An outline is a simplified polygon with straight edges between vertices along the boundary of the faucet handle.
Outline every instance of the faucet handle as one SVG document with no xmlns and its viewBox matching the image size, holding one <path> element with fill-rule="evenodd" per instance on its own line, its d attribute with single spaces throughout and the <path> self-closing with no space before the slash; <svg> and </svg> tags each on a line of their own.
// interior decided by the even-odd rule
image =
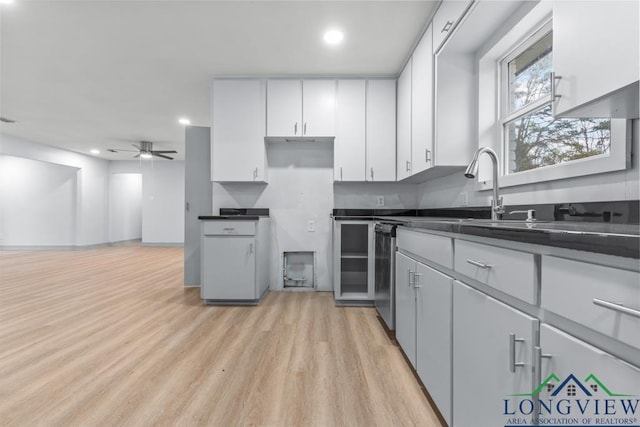
<svg viewBox="0 0 640 427">
<path fill-rule="evenodd" d="M 535 221 L 535 211 L 534 209 L 530 209 L 528 210 L 517 210 L 511 211 L 510 210 L 509 215 L 518 214 L 526 214 L 527 216 L 526 222 L 527 221 Z"/>
</svg>

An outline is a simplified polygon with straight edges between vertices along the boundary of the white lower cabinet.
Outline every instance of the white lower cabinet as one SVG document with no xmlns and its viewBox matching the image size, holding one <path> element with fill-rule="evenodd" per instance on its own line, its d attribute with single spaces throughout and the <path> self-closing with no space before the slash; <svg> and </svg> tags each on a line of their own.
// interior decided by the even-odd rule
<svg viewBox="0 0 640 427">
<path fill-rule="evenodd" d="M 457 427 L 494 426 L 504 426 L 506 421 L 503 413 L 504 399 L 511 394 L 531 392 L 534 386 L 532 366 L 532 358 L 538 324 L 537 320 L 455 280 L 453 288 L 453 417 L 451 425 Z"/>
<path fill-rule="evenodd" d="M 445 420 L 451 425 L 451 313 L 452 279 L 441 273 L 401 253 L 396 253 L 396 338 Z"/>
<path fill-rule="evenodd" d="M 421 263 L 417 263 L 416 274 L 416 353 L 417 373 L 447 423 L 451 426 L 452 408 L 451 392 L 452 388 L 451 379 L 452 369 L 451 355 L 452 337 L 452 287 L 453 279 Z"/>
<path fill-rule="evenodd" d="M 395 297 L 396 301 L 396 339 L 414 368 L 416 367 L 416 317 L 415 290 L 412 283 L 415 270 L 416 261 L 400 253 L 396 253 L 396 293 Z"/>
<path fill-rule="evenodd" d="M 613 356 L 551 326 L 542 323 L 540 331 L 540 345 L 542 357 L 539 383 L 548 383 L 540 392 L 540 399 L 547 400 L 553 397 L 558 398 L 570 397 L 591 399 L 594 403 L 602 398 L 599 416 L 605 417 L 604 412 L 607 405 L 617 412 L 616 416 L 621 417 L 624 413 L 624 409 L 620 407 L 620 398 L 627 399 L 631 398 L 631 402 L 636 402 L 640 393 L 640 369 L 628 364 Z M 571 374 L 576 379 L 567 383 L 565 388 L 558 391 L 557 387 L 562 385 Z M 588 417 L 594 417 L 595 405 L 587 409 L 592 412 L 584 415 Z M 591 396 L 587 395 L 580 385 L 582 385 Z M 640 413 L 636 412 L 633 417 L 637 418 Z M 609 399 L 610 403 L 605 403 L 604 399 Z M 571 393 L 572 388 L 575 394 Z"/>
</svg>

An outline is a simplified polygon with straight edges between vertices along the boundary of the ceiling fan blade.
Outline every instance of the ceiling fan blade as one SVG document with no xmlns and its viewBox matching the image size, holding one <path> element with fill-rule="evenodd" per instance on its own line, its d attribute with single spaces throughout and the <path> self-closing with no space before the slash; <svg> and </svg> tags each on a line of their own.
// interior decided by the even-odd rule
<svg viewBox="0 0 640 427">
<path fill-rule="evenodd" d="M 173 160 L 173 157 L 166 156 L 162 154 L 158 154 L 158 152 L 152 152 L 152 155 L 155 156 L 163 158 L 170 160 Z"/>
<path fill-rule="evenodd" d="M 136 155 L 132 158 L 139 158 L 141 154 L 140 153 Z"/>
<path fill-rule="evenodd" d="M 136 150 L 120 149 L 114 149 L 110 148 L 106 150 L 106 151 L 114 153 L 121 152 L 137 152 L 140 150 Z"/>
<path fill-rule="evenodd" d="M 153 154 L 158 153 L 172 153 L 177 154 L 177 151 L 173 150 L 161 150 L 159 151 L 153 150 L 151 151 Z"/>
</svg>

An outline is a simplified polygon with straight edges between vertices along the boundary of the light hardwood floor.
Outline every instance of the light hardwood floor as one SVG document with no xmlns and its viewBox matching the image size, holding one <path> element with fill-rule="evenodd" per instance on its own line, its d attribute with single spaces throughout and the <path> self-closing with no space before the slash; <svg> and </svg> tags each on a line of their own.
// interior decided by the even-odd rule
<svg viewBox="0 0 640 427">
<path fill-rule="evenodd" d="M 0 252 L 0 426 L 78 426 L 147 425 L 194 426 L 437 426 L 441 425 L 397 346 L 388 339 L 372 308 L 336 308 L 330 293 L 271 292 L 258 307 L 224 307 L 202 306 L 197 288 L 183 289 L 183 248 L 123 246 L 77 251 Z"/>
</svg>

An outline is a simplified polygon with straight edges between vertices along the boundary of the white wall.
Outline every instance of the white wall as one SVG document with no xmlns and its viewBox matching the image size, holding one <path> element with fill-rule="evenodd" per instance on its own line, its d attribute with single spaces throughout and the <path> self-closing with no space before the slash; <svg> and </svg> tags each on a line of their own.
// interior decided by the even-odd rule
<svg viewBox="0 0 640 427">
<path fill-rule="evenodd" d="M 336 183 L 334 186 L 334 202 L 335 208 L 341 208 L 346 209 L 350 208 L 373 209 L 415 209 L 417 204 L 417 184 L 381 183 Z M 383 196 L 384 200 L 384 207 L 377 206 L 377 196 Z"/>
<path fill-rule="evenodd" d="M 110 179 L 109 216 L 109 242 L 117 242 L 140 239 L 142 238 L 142 175 L 138 173 L 117 173 L 111 175 Z"/>
<path fill-rule="evenodd" d="M 640 131 L 639 120 L 634 120 L 633 129 L 632 152 L 634 153 L 631 169 L 626 170 L 534 184 L 510 187 L 500 189 L 500 193 L 504 198 L 505 206 L 514 205 L 589 202 L 603 201 L 636 200 L 640 199 L 640 168 L 639 155 L 640 151 L 639 136 Z M 418 208 L 458 207 L 462 206 L 463 194 L 467 194 L 469 206 L 490 206 L 491 190 L 483 191 L 475 191 L 475 181 L 465 178 L 461 172 L 422 184 L 418 187 Z"/>
<path fill-rule="evenodd" d="M 333 148 L 331 144 L 297 142 L 295 143 L 267 143 L 268 166 L 268 185 L 235 183 L 231 184 L 223 184 L 213 183 L 212 196 L 212 213 L 217 216 L 221 207 L 262 208 L 270 208 L 272 243 L 271 262 L 271 289 L 282 289 L 282 254 L 286 251 L 316 251 L 317 289 L 328 291 L 332 290 L 331 269 L 331 242 L 332 224 L 330 214 L 333 208 Z M 314 220 L 316 232 L 307 232 L 307 220 Z"/>
<path fill-rule="evenodd" d="M 169 161 L 163 160 L 145 161 L 134 160 L 130 161 L 110 161 L 110 173 L 142 173 L 142 243 L 152 245 L 180 245 L 184 243 L 184 171 L 185 165 L 184 161 L 177 160 Z"/>
<path fill-rule="evenodd" d="M 77 168 L 5 155 L 0 155 L 0 244 L 6 246 L 74 246 L 76 238 L 76 214 Z"/>
<path fill-rule="evenodd" d="M 108 235 L 108 224 L 107 220 L 108 210 L 108 161 L 32 142 L 4 134 L 0 134 L 0 154 L 34 160 L 41 162 L 74 168 L 78 169 L 77 174 L 76 211 L 76 226 L 75 245 L 80 246 L 106 243 Z"/>
</svg>

